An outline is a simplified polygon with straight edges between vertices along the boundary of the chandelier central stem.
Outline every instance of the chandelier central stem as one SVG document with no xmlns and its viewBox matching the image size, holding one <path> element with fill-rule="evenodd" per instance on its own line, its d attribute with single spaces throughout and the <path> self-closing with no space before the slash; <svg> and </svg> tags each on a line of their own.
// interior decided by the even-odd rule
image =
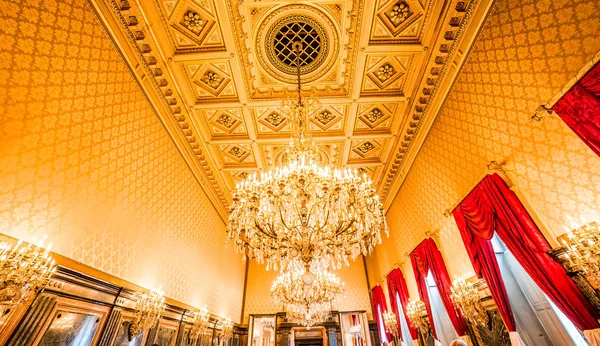
<svg viewBox="0 0 600 346">
<path fill-rule="evenodd" d="M 300 55 L 302 52 L 302 44 L 299 40 L 293 43 L 293 48 L 296 55 L 295 59 L 295 63 L 297 72 L 297 85 L 298 101 L 298 105 L 302 107 L 301 85 L 301 78 L 300 59 Z"/>
</svg>

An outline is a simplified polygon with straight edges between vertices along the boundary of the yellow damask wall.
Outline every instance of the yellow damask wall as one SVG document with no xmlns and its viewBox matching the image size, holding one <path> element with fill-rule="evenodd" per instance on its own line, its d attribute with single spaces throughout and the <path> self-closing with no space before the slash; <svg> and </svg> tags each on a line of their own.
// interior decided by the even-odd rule
<svg viewBox="0 0 600 346">
<path fill-rule="evenodd" d="M 281 307 L 273 303 L 271 299 L 270 290 L 272 284 L 280 272 L 271 270 L 267 271 L 265 265 L 261 265 L 254 261 L 250 261 L 248 269 L 248 273 L 244 311 L 244 321 L 248 324 L 249 314 L 273 314 L 277 312 L 283 311 Z M 372 319 L 372 315 L 369 290 L 368 292 L 367 280 L 362 259 L 358 258 L 355 262 L 352 262 L 350 267 L 332 272 L 338 276 L 345 285 L 345 292 L 337 298 L 333 305 L 333 310 L 344 311 L 353 311 L 362 310 L 367 311 L 369 319 Z"/>
<path fill-rule="evenodd" d="M 547 118 L 538 123 L 529 120 L 534 110 L 554 96 L 600 50 L 600 2 L 579 0 L 512 1 L 498 0 L 467 62 L 439 114 L 416 160 L 387 215 L 391 234 L 367 261 L 371 285 L 383 279 L 396 263 L 402 264 L 412 297 L 418 296 L 407 254 L 423 239 L 425 232 L 438 231 L 442 250 L 451 276 L 472 276 L 473 272 L 454 220 L 443 216 L 444 210 L 450 207 L 472 187 L 490 161 L 504 162 L 518 188 L 556 235 L 564 233 L 562 224 L 571 225 L 569 217 L 579 220 L 580 216 L 598 219 L 600 215 L 600 159 L 557 117 Z"/>
<path fill-rule="evenodd" d="M 225 226 L 175 147 L 90 10 L 83 0 L 54 1 L 50 0 L 0 0 L 0 232 L 28 240 L 33 236 L 48 235 L 56 252 L 147 288 L 162 286 L 167 296 L 199 308 L 206 305 L 211 312 L 238 321 L 241 315 L 244 278 L 244 264 L 231 260 L 235 255 L 229 250 L 224 250 Z"/>
</svg>

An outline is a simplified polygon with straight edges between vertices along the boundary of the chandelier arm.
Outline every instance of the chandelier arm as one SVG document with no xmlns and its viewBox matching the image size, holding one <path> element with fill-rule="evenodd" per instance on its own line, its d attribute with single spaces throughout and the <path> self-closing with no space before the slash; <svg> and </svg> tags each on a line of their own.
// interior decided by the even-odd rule
<svg viewBox="0 0 600 346">
<path fill-rule="evenodd" d="M 290 231 L 292 228 L 289 226 L 287 224 L 283 215 L 283 210 L 281 203 L 277 203 L 279 204 L 279 207 L 276 209 L 279 211 L 280 219 L 281 223 L 282 223 L 286 230 Z"/>
<path fill-rule="evenodd" d="M 277 239 L 277 238 L 276 234 L 270 234 L 269 232 L 265 231 L 263 227 L 259 224 L 257 219 L 254 220 L 255 227 L 259 230 L 261 234 L 263 234 L 268 237 L 273 239 Z"/>
<path fill-rule="evenodd" d="M 346 231 L 350 229 L 353 225 L 355 221 L 354 217 L 345 228 L 336 232 L 336 237 L 342 235 L 347 234 Z"/>
</svg>

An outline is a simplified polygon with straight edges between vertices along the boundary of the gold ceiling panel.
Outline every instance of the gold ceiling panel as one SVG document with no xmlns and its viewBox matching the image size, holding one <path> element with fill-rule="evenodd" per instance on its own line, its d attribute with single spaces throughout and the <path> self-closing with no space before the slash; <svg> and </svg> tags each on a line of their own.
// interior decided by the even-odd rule
<svg viewBox="0 0 600 346">
<path fill-rule="evenodd" d="M 251 109 L 253 124 L 256 130 L 259 135 L 273 135 L 282 134 L 285 136 L 289 136 L 290 132 L 290 121 L 281 111 L 276 105 L 272 107 L 259 107 Z"/>
<path fill-rule="evenodd" d="M 252 150 L 248 145 L 240 144 L 225 144 L 223 145 L 219 145 L 219 150 L 222 156 L 224 168 L 239 167 L 255 167 L 255 162 Z"/>
<path fill-rule="evenodd" d="M 199 113 L 204 122 L 203 126 L 210 128 L 211 139 L 215 138 L 224 137 L 239 136 L 247 138 L 247 129 L 243 117 L 242 108 L 236 109 L 222 109 L 200 110 Z"/>
<path fill-rule="evenodd" d="M 372 131 L 372 130 L 389 132 L 395 119 L 401 118 L 401 115 L 395 116 L 395 115 L 404 103 L 380 103 L 376 104 L 363 104 L 358 107 L 358 115 L 354 129 L 355 133 L 367 133 Z"/>
<path fill-rule="evenodd" d="M 285 160 L 285 149 L 289 146 L 290 122 L 280 110 L 282 98 L 296 95 L 295 57 L 289 50 L 291 43 L 297 40 L 303 42 L 306 54 L 301 59 L 303 90 L 319 96 L 323 109 L 309 121 L 310 130 L 323 162 L 331 165 L 360 169 L 372 179 L 385 203 L 390 201 L 401 184 L 436 114 L 436 108 L 443 100 L 489 7 L 491 0 L 463 1 L 376 0 L 250 1 L 228 0 L 158 0 L 152 1 L 88 0 L 98 12 L 126 62 L 153 104 L 157 108 L 176 144 L 192 159 L 191 169 L 205 180 L 207 192 L 224 218 L 236 182 L 251 173 L 265 170 Z"/>
<path fill-rule="evenodd" d="M 321 133 L 343 133 L 345 127 L 347 116 L 347 107 L 343 105 L 337 105 L 333 104 L 323 106 L 315 116 L 310 119 L 309 129 L 313 135 L 317 136 Z"/>
<path fill-rule="evenodd" d="M 405 94 L 404 90 L 415 54 L 395 55 L 381 54 L 375 55 L 367 55 L 366 60 L 365 72 L 361 89 L 361 95 L 371 95 L 392 94 L 397 96 Z"/>
<path fill-rule="evenodd" d="M 186 78 L 187 84 L 195 98 L 196 103 L 211 102 L 217 102 L 234 101 L 238 100 L 235 84 L 233 80 L 229 61 L 199 61 L 181 63 L 181 68 Z"/>
<path fill-rule="evenodd" d="M 370 35 L 370 43 L 374 44 L 410 42 L 420 42 L 424 32 L 424 26 L 430 13 L 429 8 L 433 1 L 405 0 L 378 0 L 377 3 Z"/>
<path fill-rule="evenodd" d="M 380 163 L 381 161 L 382 154 L 386 145 L 388 141 L 387 140 L 367 139 L 363 139 L 365 140 L 352 141 L 352 151 L 349 158 L 349 163 L 360 164 L 369 163 Z"/>
<path fill-rule="evenodd" d="M 157 0 L 155 3 L 163 25 L 164 32 L 168 37 L 174 48 L 177 52 L 204 51 L 225 51 L 225 45 L 219 24 L 213 1 L 201 0 L 197 1 L 185 0 Z"/>
</svg>

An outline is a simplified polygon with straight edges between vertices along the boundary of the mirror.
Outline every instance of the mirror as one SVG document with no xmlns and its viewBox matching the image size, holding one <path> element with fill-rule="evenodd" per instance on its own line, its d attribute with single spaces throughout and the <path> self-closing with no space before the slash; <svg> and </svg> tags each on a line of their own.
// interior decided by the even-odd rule
<svg viewBox="0 0 600 346">
<path fill-rule="evenodd" d="M 250 333 L 248 341 L 248 346 L 275 346 L 276 326 L 276 319 L 275 315 L 250 315 L 249 331 Z"/>
<path fill-rule="evenodd" d="M 339 312 L 340 320 L 342 346 L 371 346 L 371 341 L 368 326 L 366 312 Z"/>
</svg>

